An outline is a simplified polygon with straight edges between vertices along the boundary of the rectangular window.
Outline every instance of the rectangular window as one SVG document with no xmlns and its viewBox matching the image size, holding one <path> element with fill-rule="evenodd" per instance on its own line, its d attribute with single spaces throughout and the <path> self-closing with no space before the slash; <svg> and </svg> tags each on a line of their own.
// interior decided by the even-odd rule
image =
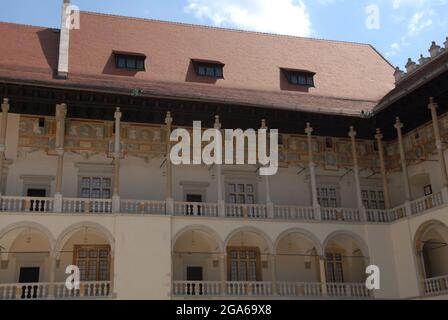
<svg viewBox="0 0 448 320">
<path fill-rule="evenodd" d="M 75 245 L 74 254 L 74 265 L 78 266 L 80 270 L 80 281 L 108 281 L 110 278 L 110 246 L 106 245 Z"/>
<path fill-rule="evenodd" d="M 339 253 L 335 253 L 327 252 L 326 255 L 326 268 L 327 282 L 332 283 L 343 283 L 344 281 L 343 270 L 343 258 L 341 254 Z"/>
<path fill-rule="evenodd" d="M 110 177 L 85 176 L 81 177 L 81 184 L 80 189 L 81 187 L 80 196 L 81 198 L 102 199 L 110 199 L 112 194 L 112 182 Z"/>
<path fill-rule="evenodd" d="M 335 186 L 318 186 L 317 189 L 318 202 L 322 207 L 331 208 L 336 208 L 340 206 L 339 201 L 338 193 L 338 188 Z"/>
<path fill-rule="evenodd" d="M 222 79 L 223 77 L 223 72 L 224 64 L 218 63 L 207 62 L 199 61 L 194 61 L 193 59 L 193 64 L 197 75 L 202 77 L 206 77 Z"/>
<path fill-rule="evenodd" d="M 313 87 L 315 86 L 314 79 L 315 73 L 309 72 L 310 71 L 305 71 L 293 70 L 283 69 L 284 73 L 285 74 L 288 81 L 291 85 L 305 86 L 309 87 Z"/>
<path fill-rule="evenodd" d="M 228 248 L 228 277 L 229 281 L 251 281 L 249 282 L 261 281 L 260 254 L 258 248 L 250 248 L 243 247 L 239 248 Z"/>
<path fill-rule="evenodd" d="M 362 196 L 364 207 L 367 209 L 376 210 L 378 209 L 382 210 L 386 208 L 385 207 L 384 194 L 382 190 L 373 189 L 369 188 L 363 188 L 362 191 Z"/>
<path fill-rule="evenodd" d="M 238 204 L 255 204 L 255 189 L 254 184 L 248 183 L 229 183 L 227 186 L 227 197 L 229 203 Z"/>
<path fill-rule="evenodd" d="M 144 71 L 145 69 L 145 61 L 146 57 L 142 55 L 133 55 L 119 54 L 115 54 L 115 59 L 116 67 L 119 69 L 123 69 L 139 71 Z"/>
</svg>

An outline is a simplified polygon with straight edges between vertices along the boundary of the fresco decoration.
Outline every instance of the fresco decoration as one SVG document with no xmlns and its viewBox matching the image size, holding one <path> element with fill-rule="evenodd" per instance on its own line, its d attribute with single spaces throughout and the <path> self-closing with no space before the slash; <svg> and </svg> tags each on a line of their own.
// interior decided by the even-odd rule
<svg viewBox="0 0 448 320">
<path fill-rule="evenodd" d="M 313 159 L 315 164 L 324 169 L 337 171 L 342 168 L 351 167 L 353 163 L 351 147 L 351 142 L 349 139 L 326 137 L 320 137 L 312 136 Z M 281 166 L 295 165 L 306 166 L 309 162 L 307 137 L 304 135 L 284 135 L 283 133 L 279 147 L 279 159 Z M 377 153 L 374 146 L 374 141 L 358 140 L 357 143 L 358 161 L 361 168 L 368 168 L 376 171 L 379 167 L 379 163 Z"/>
<path fill-rule="evenodd" d="M 161 156 L 166 153 L 166 129 L 162 126 L 141 125 L 127 124 L 123 124 L 121 129 L 122 145 L 122 149 L 125 155 L 135 156 L 141 158 L 151 157 L 160 155 Z M 111 153 L 113 150 L 113 141 L 109 149 Z"/>
<path fill-rule="evenodd" d="M 46 152 L 54 149 L 56 123 L 54 118 L 46 117 L 35 117 L 21 116 L 19 126 L 19 151 L 21 147 L 26 150 L 42 150 Z"/>
<path fill-rule="evenodd" d="M 114 123 L 110 121 L 100 121 L 67 119 L 66 126 L 65 148 L 67 152 L 82 154 L 107 154 L 112 157 L 114 141 L 113 137 Z M 121 133 L 123 155 L 132 156 L 145 159 L 166 155 L 166 134 L 164 126 L 122 123 Z M 50 154 L 55 154 L 55 141 L 56 121 L 54 117 L 42 117 L 22 115 L 20 119 L 19 132 L 19 153 L 42 150 Z M 351 151 L 351 142 L 349 138 L 322 137 L 312 136 L 312 145 L 314 161 L 318 166 L 327 170 L 338 170 L 342 168 L 352 167 L 353 163 Z M 433 124 L 430 122 L 404 135 L 404 146 L 408 165 L 417 164 L 433 157 L 436 152 L 433 129 Z M 300 166 L 308 165 L 308 155 L 307 136 L 296 134 L 279 134 L 279 163 L 281 167 L 287 167 L 291 165 Z M 374 140 L 357 140 L 357 150 L 360 169 L 370 169 L 376 172 L 379 171 L 378 151 Z M 397 140 L 383 143 L 385 152 L 385 163 L 387 171 L 396 171 L 401 170 L 400 158 Z M 448 114 L 440 117 L 439 121 L 441 134 L 445 149 L 448 148 Z M 191 131 L 191 127 L 186 129 Z"/>
<path fill-rule="evenodd" d="M 108 149 L 108 142 L 112 135 L 113 122 L 96 121 L 71 120 L 71 119 L 66 122 L 65 150 L 68 152 L 85 155 L 90 155 L 106 153 Z"/>
<path fill-rule="evenodd" d="M 426 161 L 432 158 L 436 153 L 436 148 L 434 136 L 434 131 L 432 122 L 430 122 L 408 133 L 403 135 L 403 142 L 407 164 L 408 165 L 415 165 Z M 385 142 L 385 161 L 387 170 L 392 171 L 397 171 L 401 170 L 400 154 L 399 153 L 398 142 L 398 141 Z M 439 120 L 440 124 L 440 129 L 442 141 L 448 141 L 448 116 L 444 116 Z M 445 149 L 448 145 L 444 145 Z"/>
</svg>

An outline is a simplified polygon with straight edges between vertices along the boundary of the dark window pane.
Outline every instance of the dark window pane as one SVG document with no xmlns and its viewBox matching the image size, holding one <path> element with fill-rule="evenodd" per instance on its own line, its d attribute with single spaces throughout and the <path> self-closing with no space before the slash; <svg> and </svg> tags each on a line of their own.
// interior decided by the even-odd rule
<svg viewBox="0 0 448 320">
<path fill-rule="evenodd" d="M 204 66 L 199 66 L 198 69 L 198 74 L 201 76 L 205 76 L 206 74 L 206 67 Z"/>
<path fill-rule="evenodd" d="M 222 67 L 217 67 L 216 70 L 216 77 L 222 78 L 223 76 L 223 72 Z"/>
<path fill-rule="evenodd" d="M 120 56 L 117 59 L 118 68 L 126 68 L 126 59 L 124 57 Z"/>
<path fill-rule="evenodd" d="M 207 67 L 206 73 L 207 71 L 207 76 L 212 77 L 216 76 L 215 75 L 215 69 L 212 67 Z"/>
<path fill-rule="evenodd" d="M 131 57 L 128 57 L 127 60 L 127 68 L 130 69 L 135 69 L 136 67 L 136 59 Z"/>
<path fill-rule="evenodd" d="M 138 58 L 137 61 L 137 69 L 139 70 L 143 70 L 144 68 L 144 60 L 142 58 Z"/>
<path fill-rule="evenodd" d="M 293 84 L 297 84 L 298 82 L 297 76 L 296 74 L 292 74 L 291 77 L 291 83 Z"/>
</svg>

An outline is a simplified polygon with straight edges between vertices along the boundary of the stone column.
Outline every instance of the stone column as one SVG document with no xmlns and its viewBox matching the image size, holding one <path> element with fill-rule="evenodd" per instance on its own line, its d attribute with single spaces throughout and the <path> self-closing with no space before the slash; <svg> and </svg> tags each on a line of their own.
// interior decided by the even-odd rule
<svg viewBox="0 0 448 320">
<path fill-rule="evenodd" d="M 394 126 L 397 132 L 398 141 L 398 145 L 402 170 L 403 180 L 405 190 L 405 205 L 406 213 L 408 216 L 412 215 L 411 208 L 410 204 L 412 199 L 409 181 L 406 161 L 403 140 L 402 131 L 403 125 L 401 122 L 399 117 L 397 117 L 396 122 Z"/>
<path fill-rule="evenodd" d="M 267 174 L 264 177 L 265 190 L 266 196 L 266 200 L 267 214 L 268 218 L 274 218 L 274 205 L 271 198 L 270 178 Z M 261 124 L 261 128 L 259 129 L 266 130 L 266 136 L 267 134 L 268 128 L 266 124 L 266 120 L 262 118 Z"/>
<path fill-rule="evenodd" d="M 386 209 L 390 209 L 391 207 L 390 197 L 387 179 L 387 174 L 385 164 L 384 155 L 384 151 L 382 142 L 383 136 L 380 129 L 378 128 L 377 127 L 375 138 L 376 138 L 379 156 L 380 163 L 380 167 L 382 180 L 384 196 L 385 204 Z"/>
<path fill-rule="evenodd" d="M 357 203 L 360 213 L 360 218 L 364 221 L 366 221 L 367 217 L 366 216 L 366 209 L 364 206 L 362 196 L 360 179 L 359 174 L 359 170 L 357 153 L 356 144 L 356 139 L 357 132 L 355 131 L 353 126 L 351 126 L 350 129 L 348 136 L 351 138 L 351 142 L 353 162 L 353 168 L 354 176 L 356 191 Z"/>
<path fill-rule="evenodd" d="M 120 108 L 116 108 L 116 112 L 114 113 L 115 123 L 115 133 L 113 158 L 114 168 L 113 190 L 112 201 L 112 211 L 117 214 L 120 210 L 120 202 L 119 187 L 120 169 L 121 147 L 121 121 L 122 113 L 120 112 Z"/>
<path fill-rule="evenodd" d="M 276 256 L 277 255 L 273 254 L 269 257 L 271 257 L 270 261 L 271 265 L 271 271 L 272 283 L 272 287 L 273 295 L 277 295 L 278 294 L 277 285 L 277 279 Z"/>
<path fill-rule="evenodd" d="M 309 165 L 310 177 L 311 187 L 312 205 L 316 219 L 319 220 L 321 219 L 321 212 L 317 194 L 317 187 L 315 169 L 315 164 L 313 158 L 312 135 L 313 129 L 309 123 L 307 122 L 305 132 L 307 135 L 308 156 L 309 160 Z"/>
<path fill-rule="evenodd" d="M 49 290 L 48 294 L 50 298 L 56 298 L 55 295 L 56 291 L 55 284 L 56 262 L 56 259 L 57 255 L 53 252 L 51 252 L 50 257 L 50 275 L 49 284 L 50 282 Z"/>
<path fill-rule="evenodd" d="M 215 167 L 215 173 L 217 181 L 217 198 L 218 212 L 218 216 L 224 217 L 225 215 L 225 203 L 223 190 L 222 164 L 216 164 Z M 215 117 L 214 129 L 219 130 L 221 129 L 220 117 L 217 114 Z"/>
<path fill-rule="evenodd" d="M 171 136 L 172 125 L 173 119 L 168 111 L 165 119 L 166 129 L 166 188 L 165 192 L 166 196 L 166 208 L 167 214 L 174 214 L 174 201 L 172 193 L 172 165 L 170 157 L 171 147 L 170 134 Z"/>
<path fill-rule="evenodd" d="M 1 187 L 5 182 L 3 181 L 5 160 L 6 144 L 7 124 L 9 109 L 10 109 L 9 100 L 5 98 L 1 106 L 2 111 L 1 118 L 0 140 L 0 197 L 2 192 Z"/>
<path fill-rule="evenodd" d="M 221 285 L 221 289 L 220 291 L 221 295 L 225 295 L 227 290 L 226 285 L 227 280 L 226 273 L 226 262 L 227 264 L 226 258 L 226 254 L 220 254 L 219 259 L 220 275 Z"/>
<path fill-rule="evenodd" d="M 62 191 L 63 169 L 63 163 L 65 151 L 64 149 L 65 127 L 65 123 L 67 112 L 67 108 L 66 104 L 57 104 L 56 107 L 56 138 L 55 149 L 58 157 L 57 166 L 56 181 L 55 185 L 54 206 L 54 212 L 62 212 Z"/>
<path fill-rule="evenodd" d="M 438 155 L 439 159 L 439 163 L 441 171 L 442 183 L 443 187 L 442 188 L 442 195 L 444 203 L 448 203 L 448 177 L 446 165 L 446 161 L 444 155 L 443 145 L 440 133 L 437 111 L 438 105 L 431 96 L 430 101 L 428 107 L 431 112 L 433 125 L 435 142 Z"/>
<path fill-rule="evenodd" d="M 319 264 L 320 278 L 322 295 L 324 296 L 327 295 L 327 287 L 326 272 L 325 263 L 325 259 L 323 256 L 319 256 Z"/>
</svg>

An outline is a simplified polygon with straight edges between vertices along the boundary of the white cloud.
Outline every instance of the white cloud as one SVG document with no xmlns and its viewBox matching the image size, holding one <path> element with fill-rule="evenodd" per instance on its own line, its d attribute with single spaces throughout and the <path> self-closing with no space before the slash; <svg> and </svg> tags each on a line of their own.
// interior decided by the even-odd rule
<svg viewBox="0 0 448 320">
<path fill-rule="evenodd" d="M 305 4 L 302 0 L 228 0 L 224 1 L 220 0 L 188 0 L 188 4 L 185 8 L 186 12 L 195 14 L 200 19 L 205 19 L 209 20 L 216 26 L 229 26 L 247 30 L 299 36 L 310 36 L 311 32 L 311 24 L 309 14 Z"/>
<path fill-rule="evenodd" d="M 408 36 L 415 36 L 417 35 L 424 29 L 431 26 L 433 24 L 432 20 L 429 16 L 431 15 L 431 12 L 428 12 L 423 11 L 419 12 L 416 12 L 412 17 L 409 23 L 408 28 Z"/>
</svg>

